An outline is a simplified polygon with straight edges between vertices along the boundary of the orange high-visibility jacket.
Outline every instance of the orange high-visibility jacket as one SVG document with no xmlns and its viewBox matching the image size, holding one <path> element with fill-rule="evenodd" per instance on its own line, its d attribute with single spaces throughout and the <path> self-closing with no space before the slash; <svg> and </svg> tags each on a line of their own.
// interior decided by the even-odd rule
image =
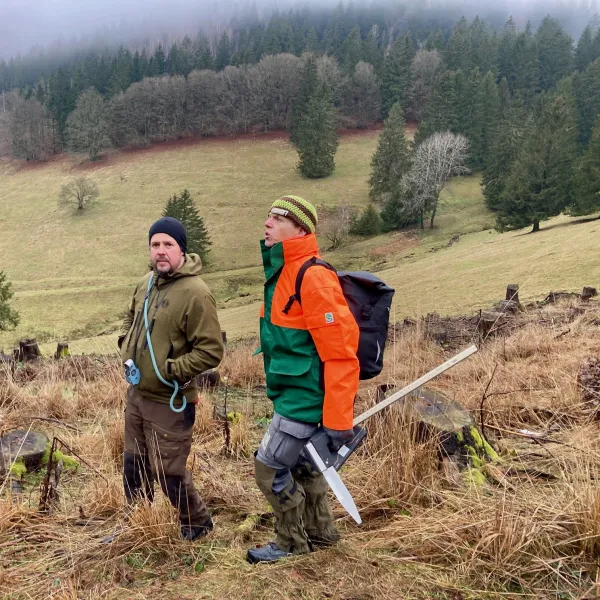
<svg viewBox="0 0 600 600">
<path fill-rule="evenodd" d="M 287 314 L 282 311 L 295 291 L 296 277 L 301 266 L 312 257 L 319 257 L 315 234 L 281 242 L 268 249 L 262 241 L 263 262 L 266 279 L 263 305 L 261 311 L 261 347 L 264 357 L 268 396 L 274 403 L 276 412 L 288 418 L 309 422 L 322 422 L 325 427 L 339 430 L 352 429 L 354 399 L 359 385 L 359 364 L 356 353 L 358 347 L 359 329 L 344 297 L 336 273 L 318 265 L 307 270 L 303 279 L 301 291 L 302 305 L 295 301 Z"/>
</svg>

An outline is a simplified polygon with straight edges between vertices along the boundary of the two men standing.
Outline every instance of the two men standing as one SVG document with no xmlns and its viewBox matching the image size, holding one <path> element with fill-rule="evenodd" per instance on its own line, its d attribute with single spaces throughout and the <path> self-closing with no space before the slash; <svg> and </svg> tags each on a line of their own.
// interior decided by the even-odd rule
<svg viewBox="0 0 600 600">
<path fill-rule="evenodd" d="M 273 202 L 265 226 L 265 237 L 261 244 L 263 265 L 266 279 L 260 319 L 260 339 L 266 375 L 267 395 L 274 405 L 274 416 L 255 456 L 255 481 L 274 511 L 276 538 L 264 547 L 248 549 L 247 558 L 252 563 L 276 561 L 288 555 L 306 553 L 317 546 L 335 543 L 339 537 L 327 499 L 327 483 L 301 452 L 305 444 L 321 423 L 330 437 L 330 446 L 335 450 L 353 438 L 353 405 L 359 382 L 359 363 L 356 354 L 360 332 L 345 300 L 336 273 L 318 264 L 304 272 L 300 298 L 295 298 L 295 284 L 301 268 L 310 258 L 320 258 L 316 238 L 317 213 L 313 205 L 298 196 L 285 196 Z M 179 511 L 183 537 L 192 540 L 213 529 L 211 519 L 185 467 L 191 446 L 196 396 L 195 375 L 218 365 L 224 353 L 214 299 L 200 277 L 200 259 L 186 253 L 185 229 L 176 219 L 164 218 L 153 224 L 149 232 L 150 254 L 153 270 L 138 284 L 119 340 L 123 362 L 132 361 L 141 374 L 140 380 L 128 389 L 125 429 L 124 484 L 128 502 L 143 494 L 152 500 L 154 480 L 158 480 L 165 494 Z M 170 387 L 176 381 L 180 392 Z"/>
</svg>

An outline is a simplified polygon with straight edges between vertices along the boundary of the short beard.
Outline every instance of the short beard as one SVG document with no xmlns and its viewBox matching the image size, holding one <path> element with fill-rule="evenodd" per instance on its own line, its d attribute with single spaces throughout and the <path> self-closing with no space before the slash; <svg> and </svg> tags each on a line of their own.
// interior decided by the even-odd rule
<svg viewBox="0 0 600 600">
<path fill-rule="evenodd" d="M 158 267 L 157 263 L 151 265 L 153 270 L 158 276 L 162 276 L 171 275 L 175 272 L 175 270 L 171 264 L 169 262 L 169 268 L 167 271 L 163 270 L 159 270 Z"/>
</svg>

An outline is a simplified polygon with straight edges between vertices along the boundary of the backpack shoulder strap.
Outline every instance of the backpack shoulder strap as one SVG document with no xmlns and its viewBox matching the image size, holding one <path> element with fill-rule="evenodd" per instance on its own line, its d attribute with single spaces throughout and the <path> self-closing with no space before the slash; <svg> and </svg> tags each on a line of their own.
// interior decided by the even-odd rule
<svg viewBox="0 0 600 600">
<path fill-rule="evenodd" d="M 324 260 L 313 256 L 302 264 L 297 274 L 295 284 L 295 293 L 289 297 L 288 301 L 283 310 L 284 314 L 287 314 L 296 300 L 301 306 L 301 288 L 305 273 L 310 268 L 314 266 L 322 266 L 332 271 L 337 272 L 335 268 Z"/>
</svg>

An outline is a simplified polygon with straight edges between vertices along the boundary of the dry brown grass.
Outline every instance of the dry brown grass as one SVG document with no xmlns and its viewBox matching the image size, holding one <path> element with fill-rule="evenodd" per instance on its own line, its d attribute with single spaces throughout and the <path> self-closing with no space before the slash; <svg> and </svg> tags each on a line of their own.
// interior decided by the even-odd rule
<svg viewBox="0 0 600 600">
<path fill-rule="evenodd" d="M 208 395 L 204 393 L 200 393 L 198 402 L 196 406 L 196 417 L 194 425 L 194 434 L 200 438 L 213 433 L 216 425 L 213 419 L 213 414 L 214 410 L 213 405 Z"/>
<path fill-rule="evenodd" d="M 227 348 L 224 358 L 219 368 L 220 373 L 227 378 L 226 383 L 232 386 L 245 388 L 263 384 L 265 383 L 262 355 L 253 355 L 259 344 L 257 340 L 248 340 L 237 343 L 233 346 Z"/>
<path fill-rule="evenodd" d="M 488 340 L 479 353 L 436 380 L 434 386 L 470 409 L 504 459 L 492 468 L 499 476 L 480 487 L 452 485 L 438 469 L 435 443 L 420 441 L 413 426 L 395 408 L 369 422 L 369 439 L 341 473 L 365 520 L 362 528 L 354 525 L 336 502 L 332 506 L 345 537 L 337 547 L 270 566 L 254 568 L 243 561 L 246 548 L 270 539 L 268 507 L 254 484 L 251 452 L 263 433 L 252 420 L 263 411 L 245 391 L 261 381 L 260 358 L 249 358 L 253 344 L 232 349 L 225 365 L 234 416 L 230 423 L 230 452 L 224 452 L 223 422 L 214 419 L 213 403 L 222 406 L 223 390 L 202 395 L 197 410 L 193 451 L 188 464 L 198 489 L 214 512 L 215 532 L 201 542 L 190 545 L 180 540 L 175 514 L 158 490 L 155 506 L 140 505 L 125 522 L 120 467 L 124 386 L 116 366 L 103 366 L 99 375 L 78 377 L 71 368 L 42 365 L 34 375 L 4 377 L 7 401 L 0 404 L 0 427 L 30 426 L 32 416 L 58 415 L 78 431 L 44 420 L 34 424 L 50 436 L 56 433 L 104 476 L 86 467 L 62 477 L 60 502 L 53 517 L 38 515 L 36 485 L 29 484 L 20 503 L 4 495 L 0 500 L 0 584 L 6 599 L 39 598 L 262 598 L 276 590 L 280 598 L 394 599 L 399 598 L 540 598 L 581 599 L 594 597 L 600 541 L 600 425 L 577 389 L 577 373 L 582 360 L 600 355 L 600 310 L 593 304 L 566 327 L 561 312 L 578 306 L 546 307 L 525 326 L 505 339 Z M 359 411 L 375 402 L 375 387 L 381 383 L 405 384 L 448 357 L 417 328 L 403 331 L 387 351 L 385 374 L 362 385 Z M 545 436 L 539 444 L 518 433 L 525 429 Z M 121 532 L 110 545 L 100 541 L 114 531 Z M 236 397 L 232 382 L 244 388 Z"/>
</svg>

